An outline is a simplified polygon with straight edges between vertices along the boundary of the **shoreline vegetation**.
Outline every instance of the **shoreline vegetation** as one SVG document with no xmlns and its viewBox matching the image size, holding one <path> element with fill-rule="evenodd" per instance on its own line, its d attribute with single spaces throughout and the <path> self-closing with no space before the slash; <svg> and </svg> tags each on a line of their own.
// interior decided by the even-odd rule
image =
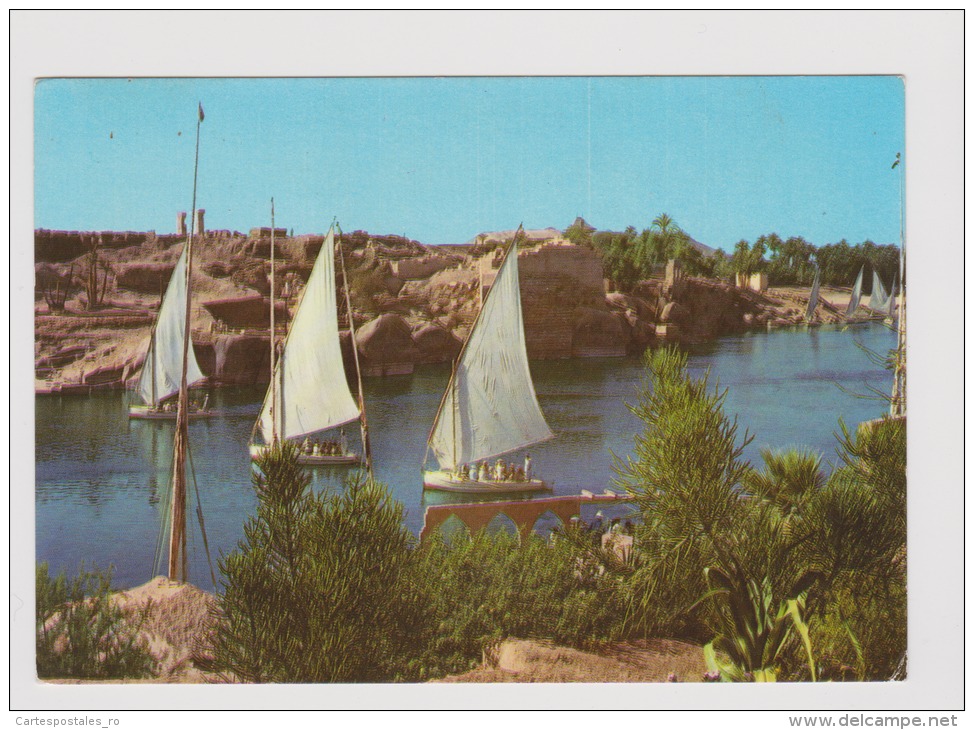
<svg viewBox="0 0 974 730">
<path fill-rule="evenodd" d="M 384 486 L 354 472 L 342 490 L 315 494 L 287 444 L 262 456 L 253 480 L 259 503 L 238 546 L 218 563 L 222 590 L 216 596 L 162 579 L 113 595 L 106 576 L 50 577 L 45 565 L 38 566 L 38 677 L 47 681 L 336 682 L 515 681 L 821 681 L 903 679 L 906 665 L 906 429 L 903 420 L 885 419 L 859 430 L 837 423 L 840 466 L 825 475 L 819 455 L 801 450 L 763 452 L 763 465 L 743 461 L 742 448 L 752 438 L 722 411 L 726 391 L 687 373 L 687 355 L 667 346 L 646 353 L 647 381 L 629 406 L 642 423 L 630 458 L 616 465 L 616 483 L 635 498 L 639 513 L 631 549 L 620 555 L 578 525 L 563 526 L 549 539 L 496 534 L 437 533 L 421 542 L 403 526 L 402 509 Z"/>
<path fill-rule="evenodd" d="M 741 240 L 730 256 L 695 241 L 664 213 L 642 231 L 598 231 L 580 218 L 563 231 L 552 228 L 525 231 L 519 263 L 527 348 L 531 360 L 631 355 L 671 343 L 701 342 L 744 330 L 804 324 L 815 260 L 820 264 L 823 285 L 812 323 L 842 323 L 855 276 L 863 265 L 889 284 L 895 276 L 898 248 L 867 241 L 852 247 L 844 241 L 816 248 L 799 237 L 760 236 L 753 244 Z M 35 391 L 39 393 L 86 393 L 97 388 L 125 388 L 136 380 L 159 303 L 185 236 L 147 232 L 84 232 L 35 230 Z M 490 286 L 500 252 L 513 236 L 513 231 L 483 233 L 467 244 L 428 246 L 402 237 L 357 231 L 340 236 L 347 260 L 356 342 L 344 335 L 343 350 L 348 367 L 355 347 L 367 376 L 406 374 L 422 364 L 453 361 L 477 313 L 483 288 Z M 270 228 L 255 228 L 248 232 L 203 230 L 194 275 L 193 340 L 197 358 L 210 386 L 267 384 Z M 296 306 L 324 236 L 276 230 L 278 324 L 282 331 Z"/>
</svg>

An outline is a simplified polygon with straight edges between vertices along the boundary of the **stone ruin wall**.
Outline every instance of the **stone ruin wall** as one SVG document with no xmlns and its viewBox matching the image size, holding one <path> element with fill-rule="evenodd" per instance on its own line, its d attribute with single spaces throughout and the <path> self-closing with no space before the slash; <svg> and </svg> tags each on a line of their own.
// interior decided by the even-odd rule
<svg viewBox="0 0 974 730">
<path fill-rule="evenodd" d="M 548 244 L 535 249 L 521 251 L 519 258 L 519 273 L 524 323 L 529 358 L 548 359 L 570 358 L 573 353 L 573 336 L 578 317 L 577 308 L 606 309 L 603 287 L 601 263 L 596 253 L 589 249 L 570 245 Z"/>
</svg>

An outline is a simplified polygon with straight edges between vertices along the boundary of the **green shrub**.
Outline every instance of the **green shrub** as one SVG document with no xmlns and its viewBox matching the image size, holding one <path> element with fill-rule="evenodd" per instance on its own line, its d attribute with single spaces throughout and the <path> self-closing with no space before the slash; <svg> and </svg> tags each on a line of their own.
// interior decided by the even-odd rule
<svg viewBox="0 0 974 730">
<path fill-rule="evenodd" d="M 875 680 L 892 678 L 906 654 L 906 430 L 904 422 L 887 419 L 872 429 L 859 429 L 854 435 L 841 423 L 839 455 L 843 465 L 835 471 L 824 488 L 807 504 L 800 549 L 804 560 L 819 567 L 825 574 L 824 591 L 813 607 L 817 620 L 811 623 L 813 641 L 818 645 L 825 676 Z"/>
<path fill-rule="evenodd" d="M 157 665 L 139 632 L 146 619 L 149 607 L 139 616 L 129 620 L 111 599 L 111 572 L 88 571 L 82 566 L 77 577 L 69 581 L 63 571 L 52 579 L 47 562 L 36 567 L 36 633 L 37 673 L 39 678 L 76 678 L 99 679 L 139 678 L 152 675 Z"/>
<path fill-rule="evenodd" d="M 200 657 L 203 666 L 224 676 L 254 682 L 361 682 L 409 679 L 410 660 L 422 650 L 417 642 L 425 619 L 418 586 L 412 581 L 413 537 L 403 525 L 403 507 L 392 500 L 384 487 L 355 473 L 338 494 L 316 494 L 309 489 L 310 477 L 297 464 L 294 447 L 286 443 L 270 451 L 259 462 L 254 481 L 259 500 L 256 515 L 247 522 L 239 548 L 219 562 L 224 588 L 214 615 L 218 619 L 208 656 Z"/>
<path fill-rule="evenodd" d="M 570 542 L 557 537 L 550 541 L 533 534 L 522 542 L 515 535 L 482 531 L 471 537 L 465 535 L 448 543 L 437 533 L 420 547 L 424 580 L 431 588 L 426 609 L 435 620 L 423 662 L 426 672 L 431 675 L 470 670 L 481 660 L 484 649 L 507 637 L 547 639 L 563 644 L 583 646 L 620 637 L 624 607 L 619 579 L 580 569 L 579 555 Z"/>
<path fill-rule="evenodd" d="M 647 353 L 649 378 L 631 411 L 645 423 L 645 430 L 635 436 L 634 457 L 617 465 L 618 483 L 634 497 L 642 515 L 642 525 L 636 530 L 635 543 L 643 560 L 631 578 L 632 602 L 629 608 L 629 630 L 636 633 L 702 639 L 708 635 L 705 607 L 699 600 L 707 589 L 703 571 L 710 565 L 729 565 L 728 555 L 743 522 L 743 505 L 738 492 L 751 467 L 740 456 L 750 438 L 746 433 L 738 443 L 737 425 L 722 413 L 724 393 L 708 386 L 708 378 L 692 379 L 686 372 L 687 355 L 671 348 Z"/>
<path fill-rule="evenodd" d="M 765 467 L 758 472 L 740 458 L 747 435 L 738 443 L 735 423 L 722 413 L 723 393 L 708 387 L 706 375 L 695 380 L 686 373 L 687 357 L 672 349 L 648 355 L 650 379 L 632 410 L 646 425 L 635 438 L 634 457 L 618 466 L 619 483 L 635 497 L 644 519 L 636 534 L 636 565 L 627 581 L 631 596 L 627 631 L 713 641 L 738 677 L 813 679 L 818 673 L 825 677 L 889 678 L 905 657 L 905 561 L 906 516 L 905 425 L 890 420 L 852 435 L 842 424 L 839 438 L 841 466 L 826 480 L 819 456 L 806 450 L 763 452 Z"/>
</svg>

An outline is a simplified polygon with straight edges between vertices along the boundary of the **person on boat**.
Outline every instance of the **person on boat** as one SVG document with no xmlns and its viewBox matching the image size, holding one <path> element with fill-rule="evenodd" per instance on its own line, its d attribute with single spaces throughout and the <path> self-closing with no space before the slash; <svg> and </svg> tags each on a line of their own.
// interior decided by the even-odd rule
<svg viewBox="0 0 974 730">
<path fill-rule="evenodd" d="M 526 454 L 524 464 L 524 476 L 526 481 L 531 481 L 532 477 L 531 462 L 531 458 L 530 454 Z"/>
<path fill-rule="evenodd" d="M 515 481 L 521 482 L 525 481 L 525 476 L 524 471 L 522 467 L 517 467 L 514 477 Z"/>
<path fill-rule="evenodd" d="M 339 455 L 348 453 L 348 443 L 346 433 L 343 427 L 340 432 L 340 450 Z"/>
<path fill-rule="evenodd" d="M 204 396 L 201 407 L 200 408 L 201 411 L 206 411 L 208 404 L 209 395 L 207 392 Z"/>
<path fill-rule="evenodd" d="M 591 531 L 597 534 L 601 534 L 603 531 L 603 522 L 604 516 L 602 511 L 598 511 L 595 516 L 595 518 L 591 526 Z"/>
<path fill-rule="evenodd" d="M 461 464 L 459 472 L 460 479 L 465 480 L 469 479 L 469 465 L 465 463 Z"/>
<path fill-rule="evenodd" d="M 302 444 L 301 449 L 302 453 L 307 454 L 311 453 L 311 447 L 310 438 L 306 436 Z"/>
<path fill-rule="evenodd" d="M 499 458 L 496 463 L 494 471 L 494 476 L 497 481 L 503 481 L 505 476 L 505 466 L 503 460 Z"/>
<path fill-rule="evenodd" d="M 483 482 L 488 480 L 488 469 L 486 461 L 481 461 L 478 472 L 478 480 Z"/>
<path fill-rule="evenodd" d="M 312 448 L 312 455 L 316 457 L 320 455 L 321 451 L 319 443 L 315 441 Z"/>
</svg>

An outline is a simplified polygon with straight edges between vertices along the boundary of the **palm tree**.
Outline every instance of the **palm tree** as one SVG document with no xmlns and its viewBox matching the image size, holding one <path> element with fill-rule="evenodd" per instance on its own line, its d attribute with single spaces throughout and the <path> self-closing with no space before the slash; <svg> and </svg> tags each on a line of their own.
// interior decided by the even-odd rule
<svg viewBox="0 0 974 730">
<path fill-rule="evenodd" d="M 657 263 L 663 263 L 674 256 L 671 243 L 675 233 L 680 232 L 679 228 L 668 214 L 664 212 L 660 214 L 652 221 L 651 230 L 655 230 Z"/>
<path fill-rule="evenodd" d="M 762 499 L 775 505 L 784 517 L 790 517 L 800 513 L 805 502 L 825 486 L 826 478 L 822 470 L 822 456 L 808 449 L 777 450 L 762 448 L 761 454 L 765 464 L 764 471 L 754 471 L 749 474 L 746 483 L 748 490 Z"/>
<path fill-rule="evenodd" d="M 671 230 L 675 225 L 673 219 L 665 212 L 658 215 L 652 222 L 652 227 L 656 228 L 663 236 L 668 236 Z"/>
</svg>

